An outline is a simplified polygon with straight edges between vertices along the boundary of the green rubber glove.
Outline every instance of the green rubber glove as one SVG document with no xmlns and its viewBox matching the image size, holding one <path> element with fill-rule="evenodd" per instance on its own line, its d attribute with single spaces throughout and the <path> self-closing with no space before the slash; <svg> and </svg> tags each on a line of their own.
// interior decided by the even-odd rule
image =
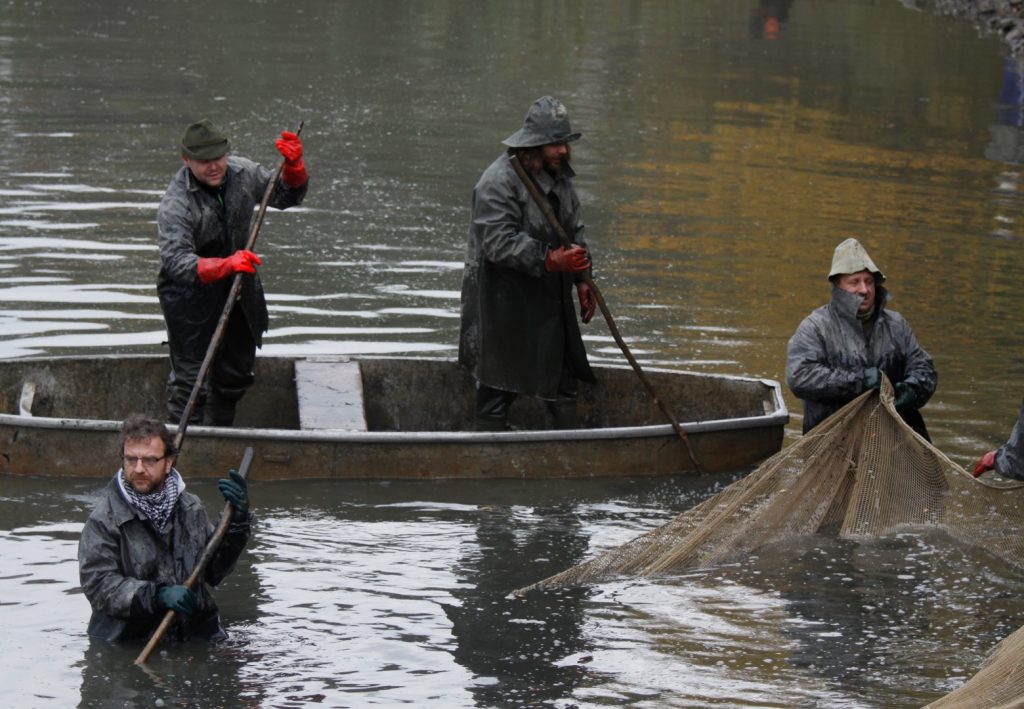
<svg viewBox="0 0 1024 709">
<path fill-rule="evenodd" d="M 913 408 L 913 403 L 916 397 L 913 387 L 905 382 L 900 382 L 895 385 L 895 391 L 894 404 L 898 411 L 909 408 Z"/>
<path fill-rule="evenodd" d="M 190 589 L 183 585 L 170 585 L 161 587 L 158 591 L 157 596 L 158 603 L 164 608 L 186 615 L 190 615 L 195 612 L 197 604 L 197 599 L 195 593 Z"/>
<path fill-rule="evenodd" d="M 218 480 L 218 487 L 225 499 L 232 504 L 234 511 L 233 516 L 235 520 L 243 520 L 247 516 L 249 508 L 249 503 L 246 480 L 235 470 L 229 470 L 229 479 L 222 479 Z"/>
<path fill-rule="evenodd" d="M 863 381 L 865 390 L 878 389 L 880 388 L 881 380 L 879 369 L 876 367 L 869 367 L 864 370 Z"/>
</svg>

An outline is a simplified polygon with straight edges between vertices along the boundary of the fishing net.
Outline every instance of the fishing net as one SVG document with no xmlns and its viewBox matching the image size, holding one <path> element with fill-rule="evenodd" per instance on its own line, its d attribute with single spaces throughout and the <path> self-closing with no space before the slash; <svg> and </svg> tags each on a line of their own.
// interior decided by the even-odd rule
<svg viewBox="0 0 1024 709">
<path fill-rule="evenodd" d="M 915 433 L 894 409 L 892 384 L 884 378 L 880 391 L 863 394 L 787 448 L 765 461 L 752 473 L 656 529 L 567 570 L 516 591 L 517 595 L 532 590 L 593 583 L 624 575 L 648 576 L 718 564 L 792 537 L 813 534 L 830 534 L 852 539 L 868 539 L 917 528 L 940 528 L 959 541 L 980 546 L 1017 568 L 1024 566 L 1024 483 L 999 479 L 976 479 Z M 979 671 L 964 687 L 929 706 L 936 707 L 1021 706 L 1024 695 L 1024 628 L 1003 640 Z"/>
<path fill-rule="evenodd" d="M 986 659 L 977 673 L 963 686 L 928 705 L 925 709 L 976 709 L 980 707 L 997 708 L 1021 707 L 1024 703 L 1024 626 L 1001 641 Z"/>
<path fill-rule="evenodd" d="M 1018 567 L 1024 565 L 1024 482 L 974 478 L 907 426 L 893 407 L 893 386 L 885 379 L 880 390 L 864 393 L 800 439 L 761 464 L 755 471 L 660 527 L 585 562 L 518 591 L 598 582 L 620 575 L 652 576 L 682 569 L 711 566 L 792 537 L 813 534 L 832 534 L 847 538 L 873 538 L 917 527 L 938 527 L 962 542 L 978 545 Z"/>
</svg>

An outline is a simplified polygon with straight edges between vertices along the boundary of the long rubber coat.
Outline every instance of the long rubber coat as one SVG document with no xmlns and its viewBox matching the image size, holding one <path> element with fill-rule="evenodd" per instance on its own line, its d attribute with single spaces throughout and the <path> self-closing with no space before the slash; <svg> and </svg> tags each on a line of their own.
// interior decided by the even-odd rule
<svg viewBox="0 0 1024 709">
<path fill-rule="evenodd" d="M 894 385 L 902 381 L 911 386 L 914 396 L 912 405 L 900 415 L 922 435 L 928 437 L 923 419 L 917 410 L 929 400 L 937 385 L 937 374 L 931 357 L 919 344 L 908 323 L 900 314 L 885 307 L 889 295 L 884 287 L 877 285 L 878 312 L 869 336 L 865 334 L 856 312 L 862 299 L 833 286 L 831 303 L 818 308 L 803 320 L 788 343 L 786 374 L 786 383 L 804 405 L 803 432 L 807 432 L 865 390 L 863 379 L 865 368 L 876 367 L 886 375 Z"/>
<path fill-rule="evenodd" d="M 545 257 L 548 249 L 559 247 L 557 235 L 513 169 L 507 153 L 500 156 L 485 171 L 474 188 L 462 292 L 459 360 L 481 384 L 505 391 L 555 400 L 566 351 L 577 379 L 594 382 L 577 321 L 573 296 L 574 274 L 545 271 Z M 572 184 L 573 171 L 566 165 L 556 179 L 543 170 L 535 177 L 543 194 L 556 196 L 559 220 L 572 242 L 586 247 L 578 197 Z"/>
</svg>

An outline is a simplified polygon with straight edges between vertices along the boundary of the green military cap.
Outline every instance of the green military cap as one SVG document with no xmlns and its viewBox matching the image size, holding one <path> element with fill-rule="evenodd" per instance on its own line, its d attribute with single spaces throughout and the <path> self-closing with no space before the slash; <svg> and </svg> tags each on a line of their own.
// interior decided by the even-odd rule
<svg viewBox="0 0 1024 709">
<path fill-rule="evenodd" d="M 186 157 L 199 160 L 213 160 L 221 157 L 227 153 L 230 147 L 227 137 L 207 118 L 188 126 L 181 141 L 182 154 Z"/>
</svg>

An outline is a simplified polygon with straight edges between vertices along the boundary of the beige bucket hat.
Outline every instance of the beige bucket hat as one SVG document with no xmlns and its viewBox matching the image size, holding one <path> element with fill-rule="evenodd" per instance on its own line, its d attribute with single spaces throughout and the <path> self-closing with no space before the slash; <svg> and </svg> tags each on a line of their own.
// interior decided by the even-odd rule
<svg viewBox="0 0 1024 709">
<path fill-rule="evenodd" d="M 842 242 L 835 248 L 829 275 L 829 280 L 838 275 L 852 274 L 865 270 L 872 272 L 879 283 L 884 282 L 885 276 L 872 260 L 865 249 L 856 238 L 848 238 Z"/>
</svg>

